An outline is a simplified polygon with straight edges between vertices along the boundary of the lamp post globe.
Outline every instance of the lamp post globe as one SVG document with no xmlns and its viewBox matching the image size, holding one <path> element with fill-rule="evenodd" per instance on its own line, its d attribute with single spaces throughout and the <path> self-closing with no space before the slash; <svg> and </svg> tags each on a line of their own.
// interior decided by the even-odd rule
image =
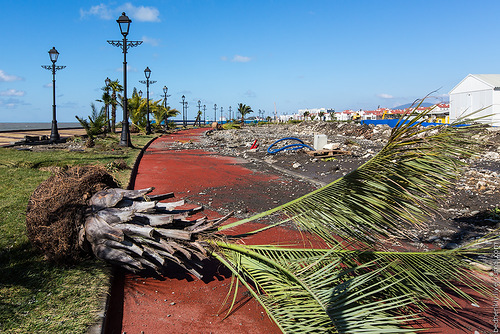
<svg viewBox="0 0 500 334">
<path fill-rule="evenodd" d="M 133 21 L 127 16 L 126 16 L 125 12 L 122 12 L 122 15 L 118 18 L 117 22 L 119 25 L 120 31 L 124 38 L 128 35 L 130 26 L 130 23 Z"/>
<path fill-rule="evenodd" d="M 54 48 L 56 47 L 54 47 L 48 52 L 49 54 L 50 59 L 52 62 L 53 63 L 57 62 L 58 56 L 59 56 L 59 52 Z"/>
</svg>

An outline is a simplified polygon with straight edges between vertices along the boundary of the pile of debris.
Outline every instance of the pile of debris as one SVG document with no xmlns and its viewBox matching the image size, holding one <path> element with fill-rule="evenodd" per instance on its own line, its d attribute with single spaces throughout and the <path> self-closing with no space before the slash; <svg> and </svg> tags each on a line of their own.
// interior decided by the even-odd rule
<svg viewBox="0 0 500 334">
<path fill-rule="evenodd" d="M 237 130 L 211 131 L 200 144 L 206 150 L 212 150 L 227 155 L 241 157 L 253 163 L 261 163 L 262 169 L 270 166 L 287 173 L 310 181 L 317 186 L 326 185 L 355 169 L 375 155 L 385 144 L 392 131 L 390 127 L 383 125 L 362 125 L 354 123 L 303 122 L 296 124 L 285 124 L 258 126 L 250 126 Z M 459 178 L 447 201 L 440 203 L 440 207 L 435 216 L 430 219 L 428 231 L 415 236 L 415 244 L 423 247 L 423 242 L 433 242 L 437 247 L 451 248 L 487 234 L 500 226 L 500 212 L 495 213 L 500 205 L 500 128 L 489 127 L 473 137 L 485 143 L 483 154 L 470 162 L 470 165 Z M 313 147 L 314 134 L 327 134 L 328 143 L 345 154 L 325 156 L 317 155 L 305 148 L 291 151 L 282 151 L 276 154 L 268 154 L 267 148 L 281 138 L 296 137 Z M 250 149 L 255 140 L 261 145 L 257 148 Z"/>
</svg>

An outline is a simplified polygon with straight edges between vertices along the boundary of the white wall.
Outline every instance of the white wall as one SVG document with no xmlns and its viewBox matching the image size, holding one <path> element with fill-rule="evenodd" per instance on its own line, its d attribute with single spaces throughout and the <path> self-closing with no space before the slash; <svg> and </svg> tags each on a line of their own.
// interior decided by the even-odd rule
<svg viewBox="0 0 500 334">
<path fill-rule="evenodd" d="M 484 123 L 488 123 L 495 126 L 500 126 L 500 91 L 494 91 L 491 86 L 477 79 L 472 76 L 468 76 L 450 92 L 450 122 L 456 121 L 458 118 L 465 117 L 469 114 L 471 118 L 485 117 L 477 121 Z"/>
</svg>

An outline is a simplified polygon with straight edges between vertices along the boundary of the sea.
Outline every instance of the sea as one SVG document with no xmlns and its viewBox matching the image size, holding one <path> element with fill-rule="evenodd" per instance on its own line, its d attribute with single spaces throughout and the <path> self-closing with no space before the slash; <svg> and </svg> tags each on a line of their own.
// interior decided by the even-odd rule
<svg viewBox="0 0 500 334">
<path fill-rule="evenodd" d="M 4 123 L 0 123 L 0 132 L 24 131 L 29 130 L 50 130 L 52 126 L 51 122 L 30 123 L 24 122 L 20 123 L 10 122 L 6 122 Z M 78 122 L 57 122 L 57 129 L 71 129 L 82 128 L 81 124 Z"/>
</svg>

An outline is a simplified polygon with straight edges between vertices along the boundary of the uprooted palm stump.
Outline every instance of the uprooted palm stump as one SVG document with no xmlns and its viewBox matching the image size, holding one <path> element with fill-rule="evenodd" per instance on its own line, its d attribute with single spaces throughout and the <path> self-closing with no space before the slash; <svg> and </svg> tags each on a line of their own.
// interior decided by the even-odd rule
<svg viewBox="0 0 500 334">
<path fill-rule="evenodd" d="M 210 247 L 204 240 L 209 236 L 213 237 L 216 227 L 231 215 L 211 221 L 205 217 L 195 220 L 188 220 L 188 216 L 200 211 L 202 207 L 186 210 L 177 210 L 176 207 L 183 205 L 184 201 L 162 203 L 158 201 L 173 197 L 173 193 L 158 195 L 148 195 L 154 188 L 138 190 L 126 190 L 118 188 L 112 177 L 101 168 L 91 167 L 75 167 L 69 170 L 55 174 L 39 186 L 30 197 L 27 212 L 27 227 L 29 240 L 45 254 L 48 259 L 58 262 L 76 262 L 90 250 L 99 258 L 134 272 L 151 269 L 160 274 L 170 260 L 200 279 L 203 260 L 208 259 Z"/>
</svg>

